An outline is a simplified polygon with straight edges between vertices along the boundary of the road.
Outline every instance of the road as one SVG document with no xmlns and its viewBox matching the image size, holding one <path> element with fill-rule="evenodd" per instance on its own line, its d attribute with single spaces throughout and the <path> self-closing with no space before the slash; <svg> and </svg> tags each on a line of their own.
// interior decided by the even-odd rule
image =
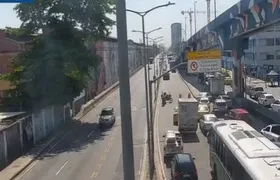
<svg viewBox="0 0 280 180">
<path fill-rule="evenodd" d="M 26 171 L 19 175 L 17 179 L 24 180 L 84 180 L 88 179 L 105 180 L 122 180 L 123 178 L 122 160 L 121 127 L 119 90 L 117 90 L 108 96 L 105 100 L 100 103 L 85 116 L 80 121 L 74 122 L 69 132 L 61 138 L 61 140 L 46 154 L 39 160 L 34 162 Z M 144 79 L 144 70 L 142 69 L 132 77 L 130 81 L 133 129 L 134 150 L 135 172 L 136 178 L 139 179 L 141 171 L 143 152 L 146 136 L 146 117 Z M 116 123 L 111 130 L 101 132 L 98 127 L 98 115 L 103 107 L 107 107 L 108 106 L 113 106 L 116 114 Z"/>
<path fill-rule="evenodd" d="M 155 128 L 157 147 L 160 154 L 160 159 L 161 165 L 165 175 L 165 179 L 168 180 L 170 179 L 170 169 L 168 163 L 166 165 L 163 161 L 163 152 L 164 138 L 161 136 L 164 135 L 167 130 L 178 130 L 176 126 L 173 126 L 173 109 L 177 106 L 177 100 L 180 92 L 183 97 L 187 97 L 189 91 L 186 86 L 177 73 L 171 73 L 170 81 L 162 81 L 161 86 L 159 92 L 163 91 L 170 92 L 174 100 L 173 104 L 168 104 L 161 108 L 160 98 L 158 102 L 158 106 L 155 119 Z M 197 168 L 199 180 L 211 180 L 210 169 L 209 155 L 208 148 L 208 144 L 205 136 L 201 132 L 199 127 L 195 135 L 190 135 L 183 138 L 184 146 L 184 151 L 192 154 L 196 158 L 195 163 Z M 258 130 L 262 129 L 266 124 L 262 120 L 257 118 L 258 117 L 253 116 L 253 127 Z M 195 88 L 197 82 L 194 78 L 188 78 L 193 80 L 192 84 Z"/>
</svg>

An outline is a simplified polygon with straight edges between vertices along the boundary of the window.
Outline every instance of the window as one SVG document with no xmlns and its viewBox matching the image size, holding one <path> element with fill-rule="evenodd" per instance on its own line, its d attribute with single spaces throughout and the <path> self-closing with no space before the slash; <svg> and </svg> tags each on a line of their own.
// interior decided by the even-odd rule
<svg viewBox="0 0 280 180">
<path fill-rule="evenodd" d="M 255 46 L 256 42 L 255 44 L 256 40 L 254 39 L 250 39 L 249 42 L 249 47 L 255 47 Z"/>
<path fill-rule="evenodd" d="M 272 53 L 260 53 L 260 57 L 259 55 L 260 60 L 274 60 L 274 54 Z"/>
<path fill-rule="evenodd" d="M 266 46 L 274 46 L 274 38 L 269 38 L 267 39 L 266 40 Z"/>
<path fill-rule="evenodd" d="M 280 50 L 279 50 L 275 52 L 275 59 L 280 59 Z M 280 44 L 279 43 L 279 45 L 280 45 Z"/>
<path fill-rule="evenodd" d="M 276 38 L 276 45 L 279 46 L 280 44 L 280 38 Z"/>
</svg>

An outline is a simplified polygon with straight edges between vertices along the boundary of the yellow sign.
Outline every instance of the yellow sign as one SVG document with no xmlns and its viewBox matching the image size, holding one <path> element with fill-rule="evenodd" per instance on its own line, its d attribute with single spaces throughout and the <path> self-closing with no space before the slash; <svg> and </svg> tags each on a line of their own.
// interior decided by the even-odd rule
<svg viewBox="0 0 280 180">
<path fill-rule="evenodd" d="M 215 59 L 220 60 L 221 58 L 221 52 L 219 51 L 196 51 L 194 52 L 188 52 L 188 60 L 204 60 Z"/>
</svg>

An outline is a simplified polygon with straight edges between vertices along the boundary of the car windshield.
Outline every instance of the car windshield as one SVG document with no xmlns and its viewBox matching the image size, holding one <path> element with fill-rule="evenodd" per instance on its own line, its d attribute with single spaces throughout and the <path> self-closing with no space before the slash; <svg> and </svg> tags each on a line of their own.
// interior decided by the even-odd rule
<svg viewBox="0 0 280 180">
<path fill-rule="evenodd" d="M 217 118 L 215 117 L 208 117 L 204 119 L 207 121 L 217 121 Z"/>
<path fill-rule="evenodd" d="M 280 126 L 273 126 L 271 132 L 275 133 L 276 134 L 280 135 Z"/>
<path fill-rule="evenodd" d="M 112 110 L 102 110 L 101 115 L 102 116 L 104 116 L 113 115 L 113 114 Z"/>
<path fill-rule="evenodd" d="M 273 103 L 276 104 L 280 104 L 280 101 L 278 100 L 277 100 Z"/>
<path fill-rule="evenodd" d="M 201 101 L 199 102 L 204 103 L 208 103 L 208 100 L 206 99 L 201 99 Z"/>
<path fill-rule="evenodd" d="M 274 97 L 270 95 L 266 96 L 266 99 L 274 99 Z"/>
<path fill-rule="evenodd" d="M 216 106 L 226 106 L 226 102 L 216 102 Z"/>
<path fill-rule="evenodd" d="M 263 91 L 265 90 L 261 87 L 258 87 L 253 89 L 256 91 Z"/>
<path fill-rule="evenodd" d="M 209 108 L 206 106 L 201 106 L 200 108 L 199 106 L 199 111 L 206 112 L 204 111 L 209 111 Z"/>
<path fill-rule="evenodd" d="M 229 96 L 223 96 L 221 97 L 225 100 L 231 100 Z"/>
</svg>

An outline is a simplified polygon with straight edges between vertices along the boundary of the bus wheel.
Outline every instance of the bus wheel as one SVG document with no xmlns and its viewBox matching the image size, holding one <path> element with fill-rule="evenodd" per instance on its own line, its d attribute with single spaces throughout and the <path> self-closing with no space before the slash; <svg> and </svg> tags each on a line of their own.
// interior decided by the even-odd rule
<svg viewBox="0 0 280 180">
<path fill-rule="evenodd" d="M 212 180 L 218 180 L 217 174 L 216 165 L 214 165 L 214 168 L 211 172 Z"/>
</svg>

